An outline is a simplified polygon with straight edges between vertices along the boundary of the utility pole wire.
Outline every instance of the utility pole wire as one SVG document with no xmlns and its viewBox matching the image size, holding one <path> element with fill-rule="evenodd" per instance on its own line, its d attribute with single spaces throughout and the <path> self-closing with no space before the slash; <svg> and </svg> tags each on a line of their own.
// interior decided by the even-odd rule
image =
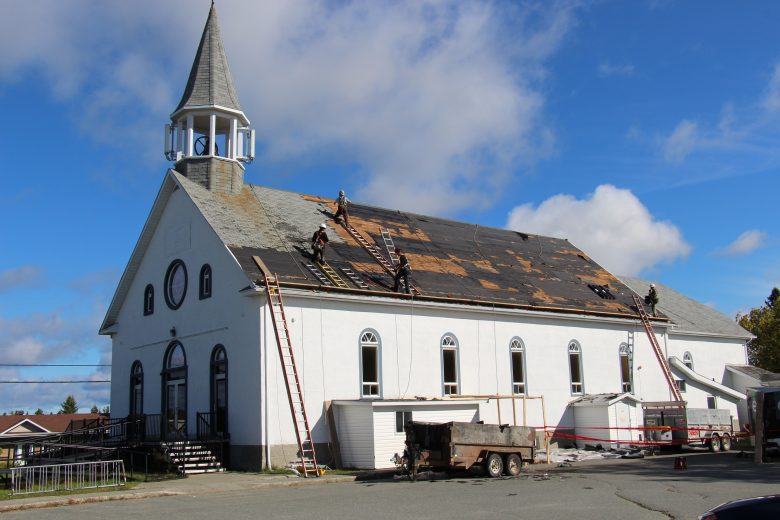
<svg viewBox="0 0 780 520">
<path fill-rule="evenodd" d="M 110 367 L 110 364 L 10 364 L 0 363 L 0 367 Z"/>
<path fill-rule="evenodd" d="M 110 380 L 42 380 L 38 381 L 26 380 L 20 380 L 16 381 L 0 381 L 0 384 L 58 384 L 81 383 L 110 383 Z"/>
</svg>

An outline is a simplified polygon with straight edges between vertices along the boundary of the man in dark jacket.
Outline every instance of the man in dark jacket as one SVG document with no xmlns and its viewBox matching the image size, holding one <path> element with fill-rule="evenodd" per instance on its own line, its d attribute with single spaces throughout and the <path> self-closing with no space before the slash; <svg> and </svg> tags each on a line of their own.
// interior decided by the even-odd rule
<svg viewBox="0 0 780 520">
<path fill-rule="evenodd" d="M 395 252 L 399 259 L 399 262 L 396 268 L 394 291 L 398 292 L 401 278 L 403 278 L 404 287 L 407 294 L 411 292 L 408 278 L 411 272 L 410 266 L 407 258 L 400 248 L 396 247 Z"/>
<path fill-rule="evenodd" d="M 315 262 L 319 261 L 319 263 L 324 264 L 324 247 L 328 242 L 328 238 L 325 230 L 327 227 L 325 223 L 321 223 L 318 230 L 314 234 L 312 237 L 311 245 Z"/>
</svg>

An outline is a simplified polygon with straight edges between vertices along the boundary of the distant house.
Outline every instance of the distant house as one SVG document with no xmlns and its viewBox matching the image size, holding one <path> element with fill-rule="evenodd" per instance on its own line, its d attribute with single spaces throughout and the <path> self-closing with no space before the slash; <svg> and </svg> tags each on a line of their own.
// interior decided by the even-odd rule
<svg viewBox="0 0 780 520">
<path fill-rule="evenodd" d="M 145 434 L 152 430 L 172 439 L 199 439 L 205 430 L 228 442 L 231 467 L 253 469 L 295 461 L 298 447 L 289 401 L 303 398 L 318 459 L 330 463 L 336 444 L 352 466 L 389 467 L 389 454 L 403 450 L 403 424 L 410 419 L 509 422 L 574 429 L 573 399 L 590 394 L 615 394 L 631 408 L 639 401 L 668 401 L 675 395 L 674 382 L 667 384 L 665 368 L 676 359 L 684 369 L 671 367 L 684 396 L 692 405 L 735 410 L 743 395 L 723 385 L 726 364 L 745 364 L 746 331 L 711 319 L 706 307 L 661 286 L 659 316 L 649 318 L 662 351 L 660 363 L 638 316 L 634 297 L 646 294 L 646 282 L 624 283 L 567 240 L 498 229 L 357 203 L 350 205 L 350 224 L 362 238 L 334 221 L 334 198 L 279 190 L 243 182 L 245 166 L 254 156 L 254 135 L 239 102 L 227 61 L 213 5 L 183 95 L 166 130 L 166 156 L 172 161 L 99 330 L 112 338 L 111 419 L 143 417 Z M 411 264 L 414 294 L 395 293 L 387 262 L 392 261 L 390 242 L 403 249 Z M 287 333 L 293 346 L 301 388 L 288 393 L 276 341 Z M 286 324 L 277 338 L 264 274 L 275 278 L 283 292 Z M 310 248 L 312 234 L 324 220 L 330 240 L 324 254 L 329 267 L 314 264 Z M 515 399 L 496 404 L 497 394 Z"/>
<path fill-rule="evenodd" d="M 37 438 L 45 437 L 64 432 L 73 424 L 77 428 L 79 424 L 89 424 L 101 420 L 105 420 L 106 416 L 90 413 L 77 414 L 12 415 L 0 416 L 0 455 L 3 458 L 7 457 L 10 449 L 21 452 L 23 445 L 30 442 L 34 442 Z"/>
</svg>

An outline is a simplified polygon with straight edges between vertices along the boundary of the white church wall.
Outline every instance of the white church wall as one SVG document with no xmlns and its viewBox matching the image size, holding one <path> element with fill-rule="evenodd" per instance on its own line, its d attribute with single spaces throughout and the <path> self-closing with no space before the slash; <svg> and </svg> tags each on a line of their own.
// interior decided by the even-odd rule
<svg viewBox="0 0 780 520">
<path fill-rule="evenodd" d="M 139 360 L 144 368 L 144 414 L 162 414 L 162 371 L 165 351 L 174 339 L 180 341 L 185 351 L 187 363 L 187 429 L 193 435 L 196 430 L 196 413 L 210 410 L 210 361 L 213 348 L 219 343 L 225 347 L 228 365 L 229 426 L 234 444 L 259 444 L 260 434 L 259 406 L 260 386 L 260 371 L 257 303 L 237 293 L 249 284 L 246 277 L 231 255 L 182 190 L 176 190 L 171 195 L 133 281 L 118 317 L 118 330 L 113 339 L 111 403 L 112 417 L 123 417 L 129 412 L 130 369 L 133 362 Z M 188 281 L 186 295 L 180 308 L 174 311 L 166 305 L 164 294 L 164 278 L 169 265 L 174 259 L 182 259 L 187 269 Z M 212 297 L 199 300 L 199 275 L 203 264 L 209 264 L 212 270 Z M 143 316 L 144 290 L 150 282 L 154 288 L 154 314 Z M 176 327 L 176 338 L 172 337 L 170 330 Z"/>
<path fill-rule="evenodd" d="M 640 326 L 599 319 L 559 316 L 542 317 L 511 311 L 487 311 L 460 306 L 441 307 L 424 303 L 373 301 L 331 295 L 315 298 L 288 290 L 285 299 L 291 334 L 305 391 L 307 408 L 315 442 L 327 442 L 329 435 L 322 411 L 323 400 L 355 400 L 361 398 L 359 337 L 368 328 L 379 336 L 381 343 L 381 399 L 406 399 L 410 398 L 447 399 L 442 393 L 441 338 L 449 333 L 458 339 L 460 395 L 511 394 L 509 345 L 513 337 L 521 338 L 526 348 L 526 382 L 528 395 L 544 396 L 548 426 L 573 427 L 574 423 L 568 404 L 572 399 L 568 355 L 569 341 L 576 340 L 581 346 L 585 393 L 621 393 L 619 347 L 634 333 L 633 379 L 635 396 L 648 400 L 670 400 L 670 392 L 648 340 Z M 270 321 L 265 339 L 273 349 L 269 361 L 270 410 L 276 409 L 276 416 L 269 420 L 270 443 L 294 442 L 294 434 Z M 526 414 L 527 426 L 544 425 L 541 403 L 528 400 Z M 498 422 L 495 400 L 480 406 L 480 417 L 488 422 Z M 511 404 L 503 404 L 501 422 L 512 422 Z M 668 348 L 664 330 L 658 326 L 657 337 L 663 349 Z M 522 406 L 516 403 L 519 424 L 522 416 Z M 710 355 L 715 358 L 731 351 L 725 350 Z"/>
</svg>

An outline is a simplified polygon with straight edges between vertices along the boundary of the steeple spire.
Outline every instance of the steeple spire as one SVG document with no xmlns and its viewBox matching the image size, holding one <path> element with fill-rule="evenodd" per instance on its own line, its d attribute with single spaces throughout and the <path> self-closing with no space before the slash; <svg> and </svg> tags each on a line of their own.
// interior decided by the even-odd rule
<svg viewBox="0 0 780 520">
<path fill-rule="evenodd" d="M 166 125 L 165 154 L 168 159 L 175 162 L 174 168 L 187 177 L 213 191 L 231 194 L 239 193 L 243 187 L 244 163 L 250 163 L 254 157 L 254 131 L 249 128 L 249 121 L 240 106 L 228 64 L 215 7 L 213 0 L 182 98 L 171 117 L 171 123 Z"/>
<path fill-rule="evenodd" d="M 177 107 L 176 112 L 185 107 L 218 106 L 237 111 L 242 111 L 236 93 L 225 52 L 215 6 L 213 1 L 209 13 L 184 93 Z"/>
</svg>

